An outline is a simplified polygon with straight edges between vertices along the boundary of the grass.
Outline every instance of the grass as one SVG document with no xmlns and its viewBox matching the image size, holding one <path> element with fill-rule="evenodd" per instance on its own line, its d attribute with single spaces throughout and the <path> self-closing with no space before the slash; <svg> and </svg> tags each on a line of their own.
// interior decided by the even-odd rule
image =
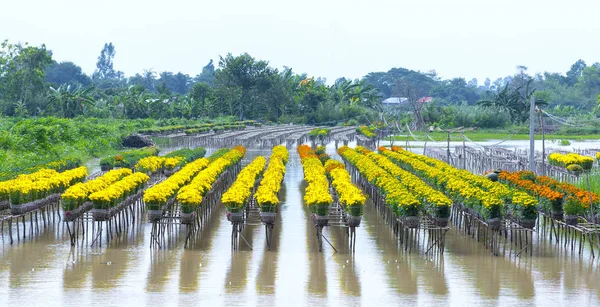
<svg viewBox="0 0 600 307">
<path fill-rule="evenodd" d="M 465 136 L 471 140 L 476 141 L 503 140 L 509 139 L 512 140 L 529 140 L 529 134 L 521 133 L 513 133 L 505 131 L 490 131 L 482 130 L 480 131 L 475 131 L 465 132 Z M 600 140 L 600 134 L 586 135 L 570 135 L 550 134 L 546 134 L 545 139 L 551 141 L 574 140 Z M 431 132 L 430 137 L 436 141 L 447 141 L 447 133 L 443 132 Z M 414 131 L 413 133 L 418 141 L 424 141 L 427 139 L 425 131 Z M 460 133 L 453 133 L 451 136 L 451 141 L 462 141 L 462 137 Z M 401 141 L 406 140 L 406 134 L 402 135 L 396 135 L 394 140 Z M 541 134 L 535 134 L 535 140 L 541 140 L 542 138 Z M 415 140 L 409 136 L 410 142 Z M 387 140 L 392 139 L 389 136 Z"/>
<path fill-rule="evenodd" d="M 67 158 L 78 158 L 84 163 L 91 158 L 101 157 L 115 154 L 123 149 L 122 138 L 141 129 L 180 124 L 194 124 L 202 121 L 169 119 L 165 120 L 143 119 L 138 120 L 82 118 L 69 119 L 49 117 L 41 117 L 21 119 L 10 117 L 0 117 L 0 180 L 13 177 L 18 174 L 25 172 L 32 167 Z"/>
<path fill-rule="evenodd" d="M 589 179 L 591 190 L 591 191 L 595 193 L 600 194 L 600 172 L 599 170 L 595 170 L 589 175 Z M 580 178 L 574 185 L 582 189 L 587 191 L 586 175 L 582 175 Z"/>
</svg>

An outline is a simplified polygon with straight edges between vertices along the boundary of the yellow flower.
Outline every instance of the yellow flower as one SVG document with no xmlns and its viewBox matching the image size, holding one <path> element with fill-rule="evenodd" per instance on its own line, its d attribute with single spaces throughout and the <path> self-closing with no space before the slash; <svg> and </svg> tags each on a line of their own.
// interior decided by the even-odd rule
<svg viewBox="0 0 600 307">
<path fill-rule="evenodd" d="M 261 210 L 273 210 L 272 206 L 277 206 L 279 203 L 278 194 L 281 187 L 281 183 L 284 177 L 286 169 L 285 168 L 285 163 L 287 162 L 289 154 L 287 150 L 284 146 L 275 146 L 272 151 L 268 166 L 261 181 L 259 186 L 256 191 L 255 196 L 257 202 L 261 208 Z"/>
</svg>

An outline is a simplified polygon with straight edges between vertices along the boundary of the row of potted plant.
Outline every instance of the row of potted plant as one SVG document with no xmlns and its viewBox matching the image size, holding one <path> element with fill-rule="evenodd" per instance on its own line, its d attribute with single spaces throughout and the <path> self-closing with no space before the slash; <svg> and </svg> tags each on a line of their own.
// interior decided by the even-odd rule
<svg viewBox="0 0 600 307">
<path fill-rule="evenodd" d="M 280 201 L 279 202 L 278 194 L 280 190 L 282 182 L 286 172 L 286 164 L 289 157 L 289 153 L 286 147 L 278 145 L 273 148 L 272 153 L 269 159 L 268 165 L 257 189 L 254 196 L 261 211 L 261 218 L 275 214 Z"/>
<path fill-rule="evenodd" d="M 182 213 L 187 215 L 194 214 L 201 204 L 204 196 L 213 189 L 213 185 L 227 169 L 236 164 L 242 159 L 245 154 L 245 148 L 242 146 L 236 146 L 221 157 L 210 163 L 205 169 L 201 171 L 192 179 L 190 183 L 180 189 L 176 198 L 180 206 Z"/>
<path fill-rule="evenodd" d="M 186 162 L 185 157 L 177 156 L 173 157 L 157 156 L 151 156 L 140 159 L 135 166 L 136 171 L 145 173 L 151 175 L 163 170 L 167 170 L 171 171 L 178 167 L 183 166 Z"/>
<path fill-rule="evenodd" d="M 17 206 L 43 199 L 47 197 L 58 193 L 62 193 L 69 187 L 77 183 L 84 181 L 87 176 L 87 168 L 82 166 L 77 168 L 58 173 L 52 170 L 41 171 L 32 176 L 20 176 L 13 181 L 9 186 L 9 195 L 11 204 Z"/>
<path fill-rule="evenodd" d="M 400 217 L 408 227 L 418 227 L 420 220 L 419 216 L 422 210 L 422 202 L 397 179 L 366 156 L 361 153 L 346 146 L 338 148 L 338 153 L 349 163 L 355 167 L 364 179 L 375 188 L 384 201 L 386 206 Z"/>
<path fill-rule="evenodd" d="M 116 167 L 133 168 L 140 159 L 151 156 L 157 156 L 160 150 L 157 146 L 154 146 L 144 148 L 125 151 L 115 155 L 106 157 L 100 160 L 100 166 L 103 171 L 107 171 Z"/>
<path fill-rule="evenodd" d="M 106 188 L 112 184 L 133 173 L 131 169 L 124 168 L 110 171 L 97 178 L 82 183 L 78 183 L 68 188 L 61 196 L 61 206 L 65 212 L 69 212 L 78 208 L 79 208 L 89 201 L 89 195 L 102 190 Z"/>
<path fill-rule="evenodd" d="M 117 207 L 129 197 L 134 195 L 142 191 L 149 179 L 149 176 L 140 172 L 138 172 L 133 174 L 129 175 L 101 190 L 93 193 L 89 195 L 89 199 L 93 204 L 94 209 L 101 209 L 105 210 Z"/>
<path fill-rule="evenodd" d="M 562 153 L 553 153 L 548 156 L 548 162 L 552 165 L 563 167 L 575 172 L 577 167 L 569 167 L 572 165 L 578 165 L 584 170 L 590 170 L 592 167 L 595 160 L 591 157 L 580 155 L 576 153 L 560 154 Z"/>
<path fill-rule="evenodd" d="M 304 201 L 306 206 L 308 206 L 315 215 L 321 218 L 326 218 L 329 213 L 329 208 L 334 201 L 329 192 L 329 181 L 325 174 L 325 169 L 323 165 L 311 148 L 307 145 L 300 145 L 297 149 L 300 156 L 304 174 L 304 179 L 308 185 L 305 190 Z"/>
<path fill-rule="evenodd" d="M 257 180 L 264 170 L 266 163 L 266 158 L 262 156 L 257 156 L 251 163 L 244 167 L 238 175 L 234 183 L 230 187 L 222 196 L 221 200 L 227 209 L 228 213 L 238 214 L 243 212 L 244 209 L 251 198 Z"/>
<path fill-rule="evenodd" d="M 530 171 L 508 172 L 504 171 L 499 174 L 499 179 L 529 194 L 537 197 L 540 200 L 539 209 L 552 214 L 553 219 L 564 219 L 567 224 L 574 225 L 578 223 L 578 217 L 588 212 L 590 203 L 596 208 L 600 206 L 599 196 L 595 193 L 584 190 L 565 182 L 561 182 L 546 176 L 537 176 Z"/>
<path fill-rule="evenodd" d="M 367 156 L 388 172 L 395 177 L 423 203 L 425 212 L 430 216 L 435 219 L 437 224 L 444 227 L 447 225 L 450 214 L 450 210 L 453 202 L 443 193 L 434 189 L 418 177 L 410 172 L 406 171 L 395 164 L 383 155 L 372 152 L 367 155 Z"/>
<path fill-rule="evenodd" d="M 476 215 L 488 221 L 491 227 L 499 227 L 500 220 L 508 213 L 515 217 L 518 223 L 525 227 L 532 228 L 537 217 L 537 199 L 513 189 L 499 182 L 493 182 L 483 177 L 475 175 L 465 170 L 459 170 L 442 161 L 413 153 L 397 148 L 381 151 L 384 155 L 405 169 L 413 172 L 453 199 L 454 203 L 465 207 Z"/>
</svg>

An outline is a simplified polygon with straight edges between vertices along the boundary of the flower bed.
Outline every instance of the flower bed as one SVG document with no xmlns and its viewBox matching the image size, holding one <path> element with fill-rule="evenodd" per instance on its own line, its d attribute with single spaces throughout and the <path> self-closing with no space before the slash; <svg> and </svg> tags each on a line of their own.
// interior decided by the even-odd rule
<svg viewBox="0 0 600 307">
<path fill-rule="evenodd" d="M 159 148 L 154 146 L 145 148 L 133 150 L 123 152 L 117 155 L 106 157 L 100 160 L 100 165 L 102 170 L 105 171 L 109 170 L 115 167 L 133 168 L 140 159 L 151 156 L 156 156 L 159 152 Z"/>
<path fill-rule="evenodd" d="M 367 156 L 381 167 L 399 180 L 401 184 L 414 194 L 418 198 L 420 199 L 424 206 L 425 212 L 435 220 L 439 226 L 447 227 L 452 201 L 443 193 L 434 189 L 414 174 L 404 170 L 382 155 L 372 152 L 367 155 Z"/>
<path fill-rule="evenodd" d="M 145 183 L 149 181 L 149 176 L 143 173 L 138 172 L 127 176 L 120 180 L 99 191 L 93 193 L 88 196 L 93 205 L 94 209 L 98 209 L 107 210 L 116 207 L 130 196 L 134 195 L 143 190 Z"/>
<path fill-rule="evenodd" d="M 331 129 L 329 128 L 313 128 L 309 133 L 309 137 L 314 138 L 321 137 L 325 137 L 329 135 L 331 131 Z"/>
<path fill-rule="evenodd" d="M 150 156 L 140 159 L 135 166 L 135 169 L 140 172 L 143 172 L 149 175 L 154 174 L 160 171 L 165 170 L 171 171 L 178 167 L 183 166 L 186 162 L 186 158 L 178 156 L 174 157 L 168 157 Z"/>
<path fill-rule="evenodd" d="M 202 147 L 196 147 L 198 148 L 191 149 L 185 148 L 177 150 L 165 155 L 165 157 L 171 158 L 176 157 L 183 157 L 187 163 L 191 162 L 200 158 L 204 157 L 206 153 L 206 149 Z"/>
<path fill-rule="evenodd" d="M 286 171 L 286 166 L 289 156 L 288 150 L 283 146 L 275 146 L 272 151 L 271 157 L 269 159 L 269 163 L 266 169 L 263 177 L 255 193 L 255 197 L 260 209 L 261 215 L 261 220 L 265 215 L 265 219 L 270 219 L 271 215 L 264 213 L 276 213 L 279 202 L 278 194 Z"/>
<path fill-rule="evenodd" d="M 329 213 L 329 206 L 334 202 L 329 192 L 329 182 L 325 174 L 325 169 L 316 155 L 308 145 L 302 145 L 297 148 L 297 150 L 300 156 L 304 174 L 304 179 L 307 183 L 304 198 L 305 205 L 309 207 L 314 214 L 321 217 L 326 217 Z"/>
<path fill-rule="evenodd" d="M 21 174 L 15 179 L 0 182 L 0 202 L 4 201 L 9 202 L 10 196 L 11 188 L 19 184 L 27 183 L 32 184 L 36 181 L 49 178 L 58 174 L 58 172 L 52 169 L 42 169 L 30 174 Z"/>
<path fill-rule="evenodd" d="M 552 165 L 567 168 L 572 165 L 577 165 L 581 166 L 585 170 L 589 170 L 592 168 L 594 160 L 592 157 L 584 156 L 574 153 L 569 153 L 565 155 L 558 153 L 553 153 L 548 156 L 548 162 Z"/>
<path fill-rule="evenodd" d="M 174 198 L 179 189 L 189 183 L 195 175 L 208 166 L 210 162 L 208 158 L 200 158 L 186 165 L 170 177 L 146 190 L 144 193 L 143 199 L 149 212 L 149 216 L 157 216 L 156 211 L 160 211 L 160 216 L 162 216 L 162 212 L 166 207 L 169 200 Z"/>
<path fill-rule="evenodd" d="M 500 182 L 494 182 L 483 177 L 471 173 L 465 170 L 459 170 L 442 161 L 424 156 L 411 153 L 394 146 L 391 151 L 383 149 L 382 154 L 386 156 L 406 169 L 414 171 L 426 180 L 454 199 L 455 203 L 462 201 L 467 208 L 473 210 L 475 214 L 488 220 L 493 220 L 494 226 L 501 217 L 507 214 L 515 218 L 517 223 L 525 227 L 532 228 L 537 216 L 537 200 L 531 196 L 520 192 Z"/>
<path fill-rule="evenodd" d="M 469 177 L 468 172 L 462 173 L 458 170 L 438 160 L 421 155 L 414 154 L 407 151 L 401 150 L 396 152 L 389 150 L 383 150 L 382 154 L 390 159 L 404 169 L 413 173 L 426 181 L 435 188 L 443 192 L 454 201 L 454 203 L 463 206 L 469 211 L 479 217 L 486 220 L 493 227 L 499 226 L 500 220 L 503 216 L 504 202 L 502 197 L 508 195 L 501 186 L 496 185 L 495 188 L 484 189 L 473 182 L 463 179 Z"/>
<path fill-rule="evenodd" d="M 59 173 L 50 170 L 37 172 L 34 174 L 26 176 L 20 176 L 9 185 L 9 194 L 11 206 L 11 211 L 13 215 L 23 214 L 40 208 L 50 203 L 57 202 L 60 198 L 60 193 L 62 193 L 69 187 L 84 180 L 87 175 L 87 169 L 84 167 L 80 167 Z"/>
<path fill-rule="evenodd" d="M 78 183 L 68 188 L 61 196 L 61 205 L 63 209 L 65 220 L 72 220 L 78 217 L 82 214 L 90 209 L 92 204 L 89 199 L 89 195 L 102 190 L 125 177 L 131 175 L 132 171 L 129 169 L 119 169 L 115 170 L 112 170 L 97 178 L 83 183 Z"/>
<path fill-rule="evenodd" d="M 221 200 L 229 213 L 241 213 L 250 199 L 257 180 L 263 171 L 266 164 L 266 158 L 262 156 L 258 156 L 239 173 L 235 181 L 227 191 L 222 196 Z"/>
<path fill-rule="evenodd" d="M 331 183 L 337 193 L 339 202 L 344 211 L 352 217 L 359 217 L 363 215 L 364 206 L 366 199 L 365 195 L 363 195 L 362 191 L 351 182 L 351 178 L 347 170 L 343 168 L 334 168 L 329 173 L 332 179 Z"/>
<path fill-rule="evenodd" d="M 176 198 L 182 213 L 187 215 L 194 214 L 201 204 L 204 196 L 212 190 L 215 183 L 226 170 L 230 167 L 237 164 L 241 160 L 245 154 L 245 148 L 242 146 L 237 146 L 232 149 L 213 162 L 205 169 L 198 173 L 190 183 L 179 190 Z"/>
<path fill-rule="evenodd" d="M 546 212 L 553 214 L 557 216 L 562 215 L 563 209 L 563 200 L 564 194 L 556 191 L 547 186 L 537 184 L 532 180 L 535 180 L 535 175 L 529 171 L 513 172 L 513 173 L 504 171 L 499 174 L 499 181 L 538 198 L 540 209 Z"/>
<path fill-rule="evenodd" d="M 598 194 L 581 189 L 565 182 L 561 182 L 546 176 L 536 176 L 532 173 L 522 171 L 513 173 L 503 172 L 500 175 L 502 179 L 513 184 L 521 187 L 532 195 L 538 196 L 541 200 L 542 209 L 549 210 L 553 212 L 553 218 L 558 219 L 562 219 L 563 211 L 566 216 L 573 217 L 581 216 L 588 212 L 591 202 L 597 212 L 600 205 L 600 199 Z"/>
<path fill-rule="evenodd" d="M 344 145 L 337 151 L 343 158 L 355 167 L 368 183 L 375 188 L 384 201 L 386 206 L 403 219 L 407 226 L 414 228 L 418 226 L 419 220 L 419 216 L 422 210 L 422 202 L 397 179 L 366 156 Z"/>
</svg>

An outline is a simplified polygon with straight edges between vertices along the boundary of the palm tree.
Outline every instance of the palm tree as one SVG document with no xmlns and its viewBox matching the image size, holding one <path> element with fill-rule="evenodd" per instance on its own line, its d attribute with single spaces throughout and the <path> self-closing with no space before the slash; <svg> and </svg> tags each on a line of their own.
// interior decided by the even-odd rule
<svg viewBox="0 0 600 307">
<path fill-rule="evenodd" d="M 93 90 L 92 86 L 84 90 L 80 84 L 76 89 L 72 90 L 71 85 L 62 85 L 57 88 L 50 87 L 50 91 L 49 95 L 50 105 L 57 105 L 61 110 L 63 117 L 72 118 L 83 113 L 85 106 L 94 106 L 94 100 L 91 95 Z"/>
<path fill-rule="evenodd" d="M 513 121 L 525 121 L 528 117 L 530 99 L 535 92 L 535 88 L 531 87 L 532 78 L 523 85 L 516 88 L 511 88 L 508 83 L 503 89 L 496 93 L 494 93 L 490 99 L 478 101 L 477 105 L 487 108 L 494 108 L 508 112 Z M 543 99 L 536 99 L 535 104 L 538 106 L 548 105 Z"/>
</svg>

